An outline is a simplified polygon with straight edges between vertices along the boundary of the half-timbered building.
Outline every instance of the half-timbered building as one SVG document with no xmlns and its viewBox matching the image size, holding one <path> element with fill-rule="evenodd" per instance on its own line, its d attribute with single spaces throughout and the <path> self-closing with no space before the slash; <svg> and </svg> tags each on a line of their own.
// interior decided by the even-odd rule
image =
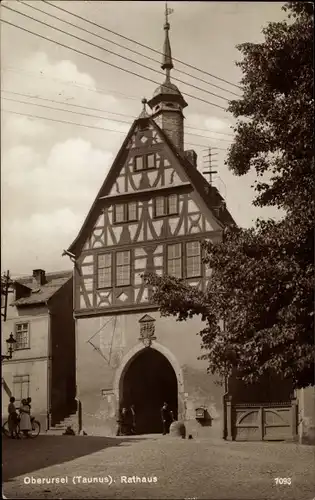
<svg viewBox="0 0 315 500">
<path fill-rule="evenodd" d="M 197 359 L 201 354 L 201 340 L 197 333 L 203 328 L 199 319 L 178 323 L 173 317 L 161 317 L 156 305 L 152 303 L 152 291 L 145 285 L 142 275 L 146 272 L 171 275 L 185 279 L 192 285 L 204 290 L 212 272 L 203 265 L 200 241 L 207 239 L 215 242 L 220 240 L 226 226 L 235 223 L 216 187 L 209 184 L 197 168 L 197 154 L 192 150 L 184 150 L 184 110 L 187 104 L 178 88 L 171 82 L 170 73 L 173 66 L 169 37 L 169 24 L 166 19 L 162 68 L 166 73 L 165 82 L 157 88 L 149 101 L 143 100 L 143 109 L 138 119 L 134 121 L 77 237 L 68 250 L 74 261 L 74 312 L 76 323 L 76 338 L 77 396 L 79 403 L 79 425 L 89 433 L 115 434 L 117 427 L 117 413 L 120 407 L 135 405 L 137 433 L 161 432 L 160 407 L 167 401 L 176 419 L 184 421 L 188 432 L 240 439 L 263 439 L 264 434 L 274 439 L 295 435 L 296 423 L 296 405 L 290 398 L 290 389 L 282 391 L 282 399 L 268 393 L 264 401 L 271 402 L 263 407 L 257 405 L 257 391 L 248 396 L 248 390 L 232 390 L 223 398 L 224 390 L 213 376 L 207 374 L 207 364 Z M 231 400 L 232 391 L 240 407 L 233 406 Z"/>
<path fill-rule="evenodd" d="M 164 401 L 168 402 L 176 418 L 186 421 L 188 428 L 202 429 L 201 419 L 196 418 L 196 410 L 208 416 L 208 422 L 219 434 L 222 422 L 222 390 L 206 372 L 206 365 L 197 359 L 201 355 L 199 331 L 203 327 L 199 320 L 179 324 L 172 318 L 161 317 L 156 306 L 151 302 L 151 290 L 145 286 L 141 275 L 145 272 L 165 273 L 186 279 L 193 285 L 204 289 L 211 274 L 202 263 L 200 242 L 204 239 L 219 240 L 226 225 L 234 222 L 219 192 L 205 180 L 197 168 L 197 154 L 192 150 L 184 151 L 184 109 L 187 105 L 179 89 L 171 82 L 170 73 L 173 66 L 168 32 L 170 27 L 166 21 L 164 51 L 162 67 L 166 74 L 165 82 L 158 87 L 149 101 L 143 100 L 143 109 L 138 119 L 134 121 L 77 237 L 68 250 L 75 260 L 74 311 L 76 322 L 77 394 L 82 410 L 82 426 L 88 433 L 105 432 L 111 434 L 116 432 L 116 417 L 119 406 L 135 404 L 138 432 L 156 432 L 160 430 L 160 408 Z M 153 112 L 147 112 L 147 103 Z"/>
</svg>

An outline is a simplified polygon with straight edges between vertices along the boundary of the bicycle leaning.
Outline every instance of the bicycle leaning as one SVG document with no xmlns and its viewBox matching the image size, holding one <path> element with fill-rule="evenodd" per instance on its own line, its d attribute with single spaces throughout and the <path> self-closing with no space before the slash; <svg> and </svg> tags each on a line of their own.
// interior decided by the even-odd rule
<svg viewBox="0 0 315 500">
<path fill-rule="evenodd" d="M 40 422 L 35 419 L 35 417 L 31 417 L 31 429 L 28 433 L 29 438 L 36 438 L 40 433 L 41 427 Z M 11 437 L 11 434 L 8 421 L 7 421 L 3 424 L 2 429 L 2 433 L 7 437 Z M 19 422 L 16 427 L 17 435 L 20 438 L 24 438 L 25 436 L 23 432 L 20 429 Z"/>
</svg>

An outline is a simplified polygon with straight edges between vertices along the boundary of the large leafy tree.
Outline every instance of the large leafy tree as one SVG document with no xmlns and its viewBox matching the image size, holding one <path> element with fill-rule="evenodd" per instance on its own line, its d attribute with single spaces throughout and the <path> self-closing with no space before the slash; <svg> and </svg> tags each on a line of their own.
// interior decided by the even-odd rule
<svg viewBox="0 0 315 500">
<path fill-rule="evenodd" d="M 285 211 L 282 220 L 258 220 L 252 229 L 230 228 L 224 231 L 222 242 L 218 244 L 204 243 L 204 259 L 213 272 L 206 292 L 202 292 L 182 280 L 169 276 L 147 275 L 145 279 L 154 289 L 153 301 L 158 304 L 163 315 L 174 315 L 180 322 L 199 314 L 204 322 L 204 328 L 200 333 L 204 350 L 203 358 L 208 360 L 210 371 L 224 377 L 236 372 L 244 382 L 253 382 L 272 372 L 291 380 L 297 389 L 314 383 L 314 190 L 314 134 L 313 117 L 314 111 L 313 88 L 313 4 L 299 2 L 284 5 L 287 17 L 283 22 L 271 23 L 263 30 L 264 42 L 259 44 L 245 43 L 238 47 L 244 57 L 241 62 L 243 97 L 230 103 L 229 109 L 237 119 L 235 140 L 229 151 L 227 165 L 237 175 L 244 175 L 253 168 L 257 173 L 255 206 L 275 206 Z"/>
</svg>

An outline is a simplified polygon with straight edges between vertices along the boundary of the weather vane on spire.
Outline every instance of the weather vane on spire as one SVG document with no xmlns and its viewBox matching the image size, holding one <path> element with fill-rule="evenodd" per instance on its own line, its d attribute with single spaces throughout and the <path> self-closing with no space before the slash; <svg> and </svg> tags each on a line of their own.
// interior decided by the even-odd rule
<svg viewBox="0 0 315 500">
<path fill-rule="evenodd" d="M 166 1 L 165 6 L 165 24 L 168 24 L 168 15 L 172 14 L 174 11 L 174 9 L 168 8 L 167 3 Z"/>
</svg>

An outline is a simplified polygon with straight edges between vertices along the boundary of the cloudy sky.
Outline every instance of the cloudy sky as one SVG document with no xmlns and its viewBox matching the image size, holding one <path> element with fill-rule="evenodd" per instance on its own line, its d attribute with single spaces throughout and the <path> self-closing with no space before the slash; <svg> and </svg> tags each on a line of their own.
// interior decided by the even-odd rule
<svg viewBox="0 0 315 500">
<path fill-rule="evenodd" d="M 75 1 L 47 2 L 21 2 L 10 0 L 2 2 L 1 19 L 17 26 L 1 23 L 1 108 L 2 130 L 1 138 L 2 232 L 2 270 L 10 269 L 12 275 L 29 274 L 35 267 L 51 271 L 71 268 L 69 259 L 60 255 L 75 238 L 88 211 L 134 118 L 141 112 L 141 97 L 150 98 L 158 84 L 163 81 L 159 54 L 116 35 L 113 31 L 158 51 L 162 49 L 163 40 L 164 2 Z M 189 106 L 185 109 L 186 149 L 196 149 L 200 172 L 204 169 L 205 148 L 212 146 L 217 154 L 215 165 L 219 173 L 214 182 L 226 199 L 228 207 L 239 225 L 249 227 L 257 216 L 276 216 L 272 210 L 259 210 L 251 206 L 253 175 L 237 178 L 230 173 L 223 162 L 231 140 L 232 117 L 222 109 L 239 89 L 215 77 L 238 85 L 241 75 L 234 62 L 240 58 L 235 45 L 245 42 L 258 42 L 262 40 L 261 28 L 269 21 L 283 20 L 282 3 L 253 2 L 169 2 L 174 11 L 170 17 L 173 58 L 207 72 L 201 73 L 176 61 L 173 77 L 202 88 L 207 92 L 174 80 L 185 96 Z M 59 7 L 111 30 L 107 31 L 53 7 Z M 125 72 L 122 68 L 153 81 Z M 128 57 L 139 64 L 118 57 Z M 76 52 L 55 42 L 74 48 Z M 70 35 L 87 40 L 89 44 Z M 85 33 L 78 26 L 90 31 Z M 65 20 L 77 26 L 70 26 Z M 53 26 L 65 32 L 56 31 Z M 140 53 L 133 53 L 128 48 Z"/>
</svg>

